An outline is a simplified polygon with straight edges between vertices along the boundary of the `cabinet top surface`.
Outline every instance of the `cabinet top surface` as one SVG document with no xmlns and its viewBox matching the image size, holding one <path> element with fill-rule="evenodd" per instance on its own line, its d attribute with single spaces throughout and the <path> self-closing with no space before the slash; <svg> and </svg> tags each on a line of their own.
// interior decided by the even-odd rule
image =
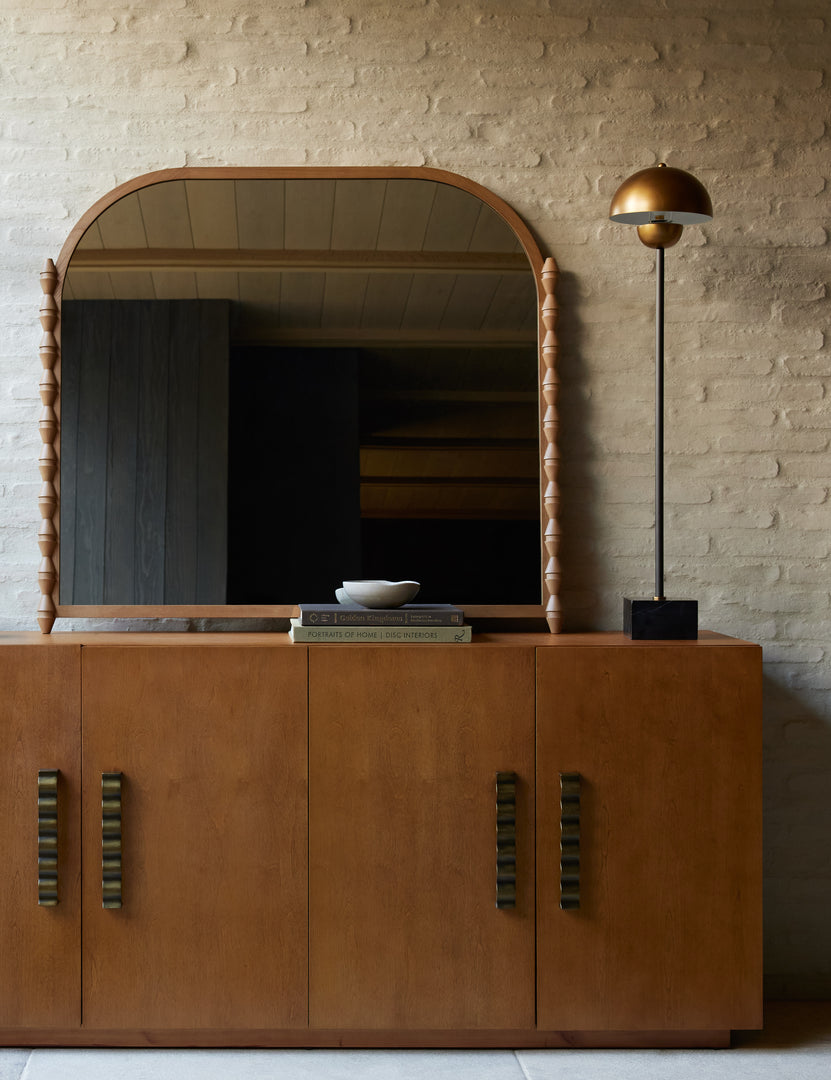
<svg viewBox="0 0 831 1080">
<path fill-rule="evenodd" d="M 47 635 L 34 631 L 2 631 L 0 635 L 0 645 L 31 645 L 51 648 L 67 646 L 200 646 L 204 647 L 241 646 L 311 648 L 331 647 L 350 649 L 359 643 L 293 644 L 286 633 L 266 632 L 216 632 L 60 631 Z M 727 646 L 749 646 L 755 643 L 709 631 L 701 631 L 697 640 L 665 641 L 633 641 L 620 632 L 598 632 L 553 634 L 541 633 L 490 633 L 474 634 L 472 644 L 474 648 L 491 645 L 557 648 L 570 646 L 595 647 L 619 646 L 625 648 L 698 648 L 716 645 Z M 405 643 L 360 643 L 360 647 L 389 649 L 413 647 Z M 418 643 L 416 647 L 430 649 L 438 646 L 430 643 Z M 465 644 L 448 646 L 455 648 L 470 648 Z"/>
</svg>

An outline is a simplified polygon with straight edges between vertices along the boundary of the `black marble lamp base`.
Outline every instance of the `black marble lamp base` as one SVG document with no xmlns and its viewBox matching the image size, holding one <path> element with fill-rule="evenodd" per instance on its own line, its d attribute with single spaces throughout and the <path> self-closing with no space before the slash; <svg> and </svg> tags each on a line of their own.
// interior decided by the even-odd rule
<svg viewBox="0 0 831 1080">
<path fill-rule="evenodd" d="M 680 600 L 666 599 L 638 599 L 624 598 L 624 634 L 635 640 L 693 640 L 698 638 L 698 620 L 697 601 L 684 599 Z"/>
</svg>

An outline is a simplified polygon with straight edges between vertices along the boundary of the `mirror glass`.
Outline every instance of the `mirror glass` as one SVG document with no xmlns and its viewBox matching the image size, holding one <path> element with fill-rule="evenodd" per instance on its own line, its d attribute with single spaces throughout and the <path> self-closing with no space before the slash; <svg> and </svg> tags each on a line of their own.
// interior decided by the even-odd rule
<svg viewBox="0 0 831 1080">
<path fill-rule="evenodd" d="M 167 180 L 133 191 L 105 209 L 84 232 L 67 266 L 61 296 L 60 605 L 256 605 L 330 601 L 343 578 L 373 577 L 422 581 L 421 601 L 467 604 L 537 604 L 541 603 L 538 303 L 534 275 L 516 235 L 500 215 L 468 191 L 434 180 L 403 178 L 244 178 Z"/>
</svg>

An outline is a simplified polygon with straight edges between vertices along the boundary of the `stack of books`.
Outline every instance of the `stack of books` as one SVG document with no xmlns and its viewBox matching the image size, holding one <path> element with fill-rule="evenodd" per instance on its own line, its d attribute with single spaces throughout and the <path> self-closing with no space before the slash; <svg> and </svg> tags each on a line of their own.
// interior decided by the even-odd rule
<svg viewBox="0 0 831 1080">
<path fill-rule="evenodd" d="M 299 604 L 300 617 L 291 619 L 290 639 L 297 643 L 325 642 L 402 643 L 466 643 L 471 641 L 471 626 L 464 624 L 464 611 L 452 605 L 406 604 L 392 610 L 335 604 Z"/>
</svg>

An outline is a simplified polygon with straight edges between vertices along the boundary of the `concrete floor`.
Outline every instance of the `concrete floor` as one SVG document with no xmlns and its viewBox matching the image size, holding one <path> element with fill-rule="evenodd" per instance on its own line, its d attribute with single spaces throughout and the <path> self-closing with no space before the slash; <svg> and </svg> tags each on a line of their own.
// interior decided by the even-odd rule
<svg viewBox="0 0 831 1080">
<path fill-rule="evenodd" d="M 630 1077 L 640 1080 L 829 1080 L 831 1076 L 831 1003 L 771 1003 L 766 1009 L 766 1026 L 764 1032 L 735 1033 L 732 1049 L 691 1051 L 529 1050 L 520 1051 L 256 1050 L 0 1050 L 0 1080 L 215 1080 L 414 1080 L 625 1080 Z"/>
</svg>

